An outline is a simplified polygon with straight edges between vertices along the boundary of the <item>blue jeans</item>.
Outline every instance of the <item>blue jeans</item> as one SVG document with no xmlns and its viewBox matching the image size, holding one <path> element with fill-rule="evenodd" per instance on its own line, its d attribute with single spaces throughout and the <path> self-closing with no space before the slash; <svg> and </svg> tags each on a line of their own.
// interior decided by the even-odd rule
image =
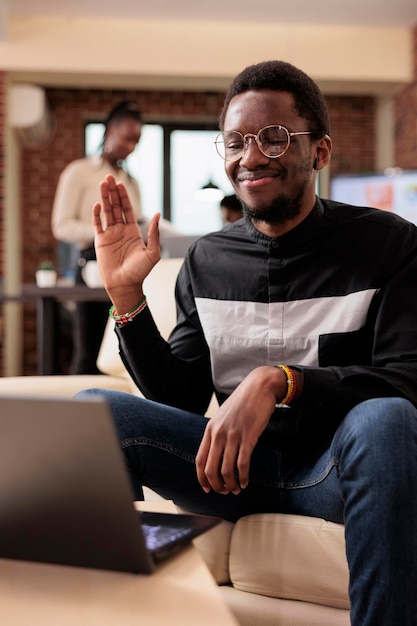
<svg viewBox="0 0 417 626">
<path fill-rule="evenodd" d="M 200 513 L 215 515 L 232 521 L 255 512 L 278 512 L 314 516 L 345 525 L 346 548 L 350 574 L 351 622 L 353 626 L 409 626 L 417 624 L 417 410 L 406 400 L 398 398 L 373 399 L 358 405 L 349 412 L 337 430 L 330 445 L 321 451 L 314 450 L 307 454 L 277 451 L 261 439 L 253 452 L 249 486 L 238 495 L 205 494 L 197 481 L 194 461 L 207 421 L 204 417 L 119 392 L 100 390 L 91 390 L 83 393 L 99 393 L 108 399 L 122 444 L 136 499 L 143 499 L 142 485 L 147 486 L 165 498 L 174 500 L 180 507 Z"/>
</svg>

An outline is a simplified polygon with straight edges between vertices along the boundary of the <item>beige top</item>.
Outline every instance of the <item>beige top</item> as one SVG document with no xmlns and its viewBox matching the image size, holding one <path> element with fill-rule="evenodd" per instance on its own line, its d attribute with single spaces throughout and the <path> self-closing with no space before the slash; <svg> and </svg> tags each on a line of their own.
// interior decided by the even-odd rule
<svg viewBox="0 0 417 626">
<path fill-rule="evenodd" d="M 99 184 L 109 172 L 115 175 L 117 180 L 123 182 L 126 188 L 138 221 L 141 217 L 141 202 L 139 186 L 137 180 L 130 176 L 124 170 L 113 170 L 109 163 L 100 157 L 89 157 L 76 160 L 67 165 L 60 175 L 55 196 L 52 214 L 52 231 L 56 239 L 64 242 L 77 244 L 81 250 L 93 245 L 94 235 L 94 230 L 92 222 L 92 208 L 95 202 L 99 201 Z"/>
</svg>

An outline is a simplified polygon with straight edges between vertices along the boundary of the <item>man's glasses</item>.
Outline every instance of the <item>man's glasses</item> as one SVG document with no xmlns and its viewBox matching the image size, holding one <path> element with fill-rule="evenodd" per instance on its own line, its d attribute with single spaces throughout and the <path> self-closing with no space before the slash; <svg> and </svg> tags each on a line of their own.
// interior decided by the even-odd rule
<svg viewBox="0 0 417 626">
<path fill-rule="evenodd" d="M 244 135 L 237 131 L 227 131 L 219 133 L 215 140 L 216 149 L 219 155 L 226 161 L 238 161 L 243 155 L 250 139 L 254 139 L 258 147 L 262 154 L 269 158 L 277 158 L 282 156 L 288 149 L 290 145 L 292 137 L 298 135 L 309 135 L 313 131 L 290 132 L 284 127 L 280 125 L 271 125 L 263 128 L 255 135 L 251 133 Z"/>
</svg>

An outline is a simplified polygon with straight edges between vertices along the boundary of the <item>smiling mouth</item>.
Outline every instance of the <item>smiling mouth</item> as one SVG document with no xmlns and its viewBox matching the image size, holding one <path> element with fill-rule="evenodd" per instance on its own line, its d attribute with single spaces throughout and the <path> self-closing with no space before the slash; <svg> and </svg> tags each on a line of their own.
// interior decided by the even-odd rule
<svg viewBox="0 0 417 626">
<path fill-rule="evenodd" d="M 267 171 L 254 171 L 252 172 L 246 172 L 240 173 L 237 177 L 238 182 L 255 182 L 261 180 L 274 178 L 278 176 L 277 172 Z"/>
<path fill-rule="evenodd" d="M 272 174 L 271 172 L 258 172 L 254 173 L 239 175 L 237 178 L 238 183 L 243 187 L 247 189 L 255 189 L 270 184 L 276 177 L 276 173 Z"/>
</svg>

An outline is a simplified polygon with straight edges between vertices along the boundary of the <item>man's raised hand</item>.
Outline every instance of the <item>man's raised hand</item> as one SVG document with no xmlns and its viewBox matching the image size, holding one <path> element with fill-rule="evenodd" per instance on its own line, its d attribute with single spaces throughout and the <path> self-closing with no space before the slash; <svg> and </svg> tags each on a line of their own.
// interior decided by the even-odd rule
<svg viewBox="0 0 417 626">
<path fill-rule="evenodd" d="M 136 304 L 136 300 L 141 297 L 143 281 L 160 258 L 159 231 L 158 227 L 159 213 L 152 218 L 149 226 L 147 243 L 144 242 L 133 211 L 125 186 L 109 174 L 100 184 L 100 192 L 101 202 L 96 203 L 93 208 L 93 221 L 95 229 L 95 246 L 98 263 L 105 287 L 117 310 L 121 313 L 128 311 Z"/>
</svg>

